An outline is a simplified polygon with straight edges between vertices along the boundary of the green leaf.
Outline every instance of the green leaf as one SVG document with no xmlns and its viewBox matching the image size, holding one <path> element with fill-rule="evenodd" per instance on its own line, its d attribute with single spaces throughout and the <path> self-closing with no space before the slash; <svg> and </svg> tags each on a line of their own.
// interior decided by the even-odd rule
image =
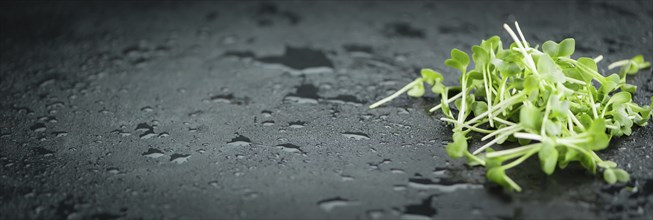
<svg viewBox="0 0 653 220">
<path fill-rule="evenodd" d="M 588 155 L 582 153 L 579 159 L 579 160 L 582 166 L 587 169 L 592 173 L 595 174 L 596 172 L 596 163 L 592 157 Z"/>
<path fill-rule="evenodd" d="M 458 132 L 454 132 L 453 137 L 454 141 L 451 143 L 447 144 L 446 149 L 447 154 L 451 157 L 455 159 L 455 158 L 459 158 L 463 156 L 465 151 L 467 151 L 467 141 L 465 135 L 461 132 L 456 131 Z"/>
<path fill-rule="evenodd" d="M 557 66 L 552 59 L 548 54 L 542 54 L 539 58 L 537 62 L 537 69 L 544 78 L 545 79 L 552 82 L 557 82 L 564 83 L 566 79 L 564 74 Z"/>
<path fill-rule="evenodd" d="M 608 94 L 613 91 L 618 87 L 621 82 L 620 78 L 617 74 L 613 74 L 605 78 L 606 79 L 605 84 L 602 84 L 600 89 L 603 93 L 604 94 Z"/>
<path fill-rule="evenodd" d="M 609 138 L 605 132 L 605 120 L 601 118 L 594 120 L 588 130 L 589 133 L 592 140 L 588 147 L 592 150 L 601 150 L 605 148 L 609 145 Z"/>
<path fill-rule="evenodd" d="M 446 59 L 448 60 L 445 60 L 445 65 L 446 65 L 453 68 L 458 70 L 462 73 L 465 73 L 466 71 L 466 66 L 463 65 L 459 62 L 455 60 L 450 59 Z"/>
<path fill-rule="evenodd" d="M 466 73 L 466 70 L 469 63 L 469 57 L 466 53 L 462 51 L 457 49 L 453 49 L 451 52 L 451 58 L 445 61 L 445 65 L 449 66 L 460 71 L 462 73 Z"/>
<path fill-rule="evenodd" d="M 443 76 L 439 73 L 431 69 L 426 68 L 422 68 L 421 71 L 422 78 L 424 81 L 425 82 L 432 86 L 435 84 L 444 80 Z"/>
<path fill-rule="evenodd" d="M 651 66 L 650 62 L 646 62 L 643 57 L 642 55 L 638 55 L 632 58 L 631 57 L 629 64 L 623 67 L 623 68 L 627 68 L 626 71 L 626 73 L 631 75 L 636 74 L 639 70 L 643 69 L 648 68 Z"/>
<path fill-rule="evenodd" d="M 473 53 L 472 56 L 473 60 L 476 65 L 476 69 L 481 69 L 487 64 L 490 62 L 490 56 L 488 52 L 483 48 L 479 46 L 473 46 L 472 49 Z"/>
<path fill-rule="evenodd" d="M 474 115 L 477 116 L 481 114 L 482 114 L 488 110 L 488 106 L 486 102 L 476 101 L 472 103 L 472 107 Z"/>
<path fill-rule="evenodd" d="M 423 83 L 418 83 L 410 89 L 407 93 L 409 96 L 414 97 L 422 97 L 425 93 L 425 89 Z"/>
<path fill-rule="evenodd" d="M 541 110 L 529 103 L 525 103 L 522 107 L 520 111 L 520 118 L 519 116 L 520 121 L 519 123 L 525 128 L 529 129 L 532 131 L 539 131 L 541 127 L 543 118 L 543 114 Z"/>
<path fill-rule="evenodd" d="M 555 147 L 551 144 L 550 143 L 548 144 L 544 144 L 538 153 L 539 161 L 540 159 L 540 164 L 542 169 L 547 175 L 551 175 L 554 171 L 555 170 L 558 158 L 558 152 Z"/>
<path fill-rule="evenodd" d="M 617 177 L 613 169 L 606 169 L 605 171 L 604 169 L 603 176 L 605 181 L 610 184 L 613 184 L 617 182 Z"/>
<path fill-rule="evenodd" d="M 578 59 L 577 62 L 584 67 L 589 68 L 589 69 L 595 71 L 593 72 L 598 72 L 598 66 L 596 62 L 593 59 L 585 57 L 582 57 Z M 579 71 L 579 73 L 582 78 L 584 82 L 589 83 L 594 77 L 592 74 L 588 73 L 585 71 Z"/>
<path fill-rule="evenodd" d="M 455 60 L 462 64 L 462 65 L 467 66 L 469 63 L 470 62 L 468 54 L 458 49 L 456 49 L 454 48 L 451 52 L 451 57 Z"/>
<path fill-rule="evenodd" d="M 573 54 L 575 49 L 575 40 L 572 38 L 568 38 L 560 42 L 557 54 L 556 58 L 557 57 L 565 57 L 569 56 Z"/>
<path fill-rule="evenodd" d="M 631 84 L 625 83 L 621 85 L 620 89 L 623 91 L 625 91 L 631 93 L 631 94 L 636 93 L 637 87 L 637 86 Z"/>
<path fill-rule="evenodd" d="M 443 85 L 444 84 L 437 82 L 439 83 L 435 83 L 431 89 L 432 92 L 436 94 L 442 94 L 446 88 L 447 87 Z"/>
<path fill-rule="evenodd" d="M 521 189 L 514 181 L 505 174 L 505 170 L 501 167 L 493 167 L 495 168 L 491 168 L 487 171 L 486 176 L 489 180 L 508 189 L 512 189 L 519 192 Z"/>
<path fill-rule="evenodd" d="M 620 182 L 628 182 L 630 180 L 630 176 L 629 175 L 625 170 L 616 168 L 618 169 L 613 169 L 614 175 L 615 173 L 616 179 Z"/>
<path fill-rule="evenodd" d="M 625 103 L 630 102 L 632 99 L 632 97 L 630 93 L 628 92 L 620 92 L 615 94 L 609 99 L 608 103 L 610 103 L 614 105 L 621 105 Z"/>
<path fill-rule="evenodd" d="M 547 54 L 551 57 L 556 57 L 558 53 L 559 49 L 559 45 L 556 43 L 552 41 L 547 41 L 543 43 L 542 48 L 543 52 Z"/>
</svg>

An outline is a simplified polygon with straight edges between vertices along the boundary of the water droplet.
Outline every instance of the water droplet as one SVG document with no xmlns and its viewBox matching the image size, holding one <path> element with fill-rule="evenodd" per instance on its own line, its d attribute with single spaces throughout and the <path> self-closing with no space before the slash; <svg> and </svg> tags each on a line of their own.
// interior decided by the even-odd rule
<svg viewBox="0 0 653 220">
<path fill-rule="evenodd" d="M 153 127 L 149 125 L 146 123 L 139 123 L 135 129 L 135 131 L 139 131 L 143 132 L 144 131 L 148 131 L 153 130 Z"/>
<path fill-rule="evenodd" d="M 351 201 L 340 197 L 336 197 L 334 198 L 333 198 L 322 200 L 317 203 L 320 208 L 325 211 L 329 212 L 336 208 L 341 207 L 351 206 L 355 206 L 361 204 L 357 201 Z"/>
<path fill-rule="evenodd" d="M 181 164 L 187 162 L 187 161 L 190 156 L 190 154 L 181 154 L 175 153 L 170 156 L 170 160 L 172 163 Z"/>
<path fill-rule="evenodd" d="M 408 186 L 412 188 L 426 190 L 435 190 L 442 193 L 450 193 L 458 190 L 479 189 L 483 186 L 476 184 L 472 184 L 461 182 L 454 182 L 441 179 L 439 182 L 435 182 L 430 179 L 421 177 L 411 178 L 409 180 Z"/>
<path fill-rule="evenodd" d="M 251 140 L 248 138 L 237 133 L 236 132 L 237 137 L 233 138 L 231 141 L 227 142 L 227 145 L 230 146 L 247 146 L 251 145 Z"/>
<path fill-rule="evenodd" d="M 33 131 L 36 132 L 42 132 L 46 130 L 46 128 L 45 124 L 41 123 L 37 123 L 33 125 L 29 128 Z"/>
<path fill-rule="evenodd" d="M 141 110 L 141 111 L 146 112 L 152 112 L 153 110 L 153 108 L 149 106 L 144 106 L 146 107 L 142 107 Z"/>
<path fill-rule="evenodd" d="M 208 184 L 216 188 L 221 188 L 218 181 L 212 181 L 208 182 Z"/>
<path fill-rule="evenodd" d="M 406 190 L 406 186 L 404 185 L 394 185 L 393 188 L 394 191 L 402 191 Z"/>
<path fill-rule="evenodd" d="M 120 172 L 121 171 L 117 168 L 113 167 L 112 168 L 108 168 L 107 171 L 108 173 L 113 174 L 119 174 Z"/>
<path fill-rule="evenodd" d="M 143 156 L 151 158 L 158 158 L 165 155 L 163 152 L 157 149 L 153 148 L 149 148 L 147 152 L 142 153 L 142 157 Z"/>
<path fill-rule="evenodd" d="M 327 99 L 328 102 L 339 104 L 350 104 L 356 106 L 362 106 L 363 104 L 363 102 L 359 100 L 356 96 L 350 95 L 338 95 L 338 96 L 331 98 Z"/>
<path fill-rule="evenodd" d="M 272 111 L 265 110 L 261 112 L 261 114 L 262 116 L 268 118 L 266 117 L 271 117 L 272 115 Z"/>
<path fill-rule="evenodd" d="M 62 108 L 65 106 L 63 102 L 59 101 L 51 103 L 46 106 L 47 109 Z"/>
<path fill-rule="evenodd" d="M 229 93 L 231 94 L 221 95 L 216 95 L 212 96 L 208 99 L 202 100 L 205 102 L 209 102 L 226 103 L 238 105 L 246 105 L 250 103 L 250 98 L 248 97 L 235 97 L 233 94 Z"/>
<path fill-rule="evenodd" d="M 52 134 L 53 134 L 57 137 L 63 137 L 68 135 L 68 134 L 67 132 L 59 131 L 57 132 L 52 132 Z"/>
<path fill-rule="evenodd" d="M 286 143 L 287 144 L 282 144 L 275 146 L 285 152 L 294 153 L 302 154 L 304 153 L 300 148 L 300 147 L 295 145 Z"/>
<path fill-rule="evenodd" d="M 144 133 L 140 135 L 139 134 L 140 139 L 150 139 L 150 138 L 158 136 L 159 135 L 150 130 L 149 130 Z"/>
<path fill-rule="evenodd" d="M 195 117 L 199 115 L 203 114 L 203 111 L 199 110 L 197 111 L 195 111 L 188 114 L 189 117 Z"/>
<path fill-rule="evenodd" d="M 130 134 L 132 133 L 126 132 L 120 129 L 115 129 L 117 130 L 113 130 L 111 133 L 113 134 L 117 134 L 123 137 L 128 136 L 132 135 Z"/>
<path fill-rule="evenodd" d="M 266 121 L 263 121 L 261 124 L 264 126 L 272 126 L 276 123 L 274 121 L 270 120 Z"/>
<path fill-rule="evenodd" d="M 342 137 L 343 136 L 347 138 L 351 138 L 357 140 L 366 140 L 371 138 L 366 134 L 358 132 L 344 132 L 346 133 L 342 133 Z"/>
<path fill-rule="evenodd" d="M 289 125 L 290 128 L 302 128 L 304 127 L 306 123 L 301 121 L 297 121 L 293 122 L 290 122 Z"/>
<path fill-rule="evenodd" d="M 389 170 L 392 172 L 390 173 L 397 174 L 401 174 L 405 173 L 405 171 L 401 169 L 393 168 Z"/>
</svg>

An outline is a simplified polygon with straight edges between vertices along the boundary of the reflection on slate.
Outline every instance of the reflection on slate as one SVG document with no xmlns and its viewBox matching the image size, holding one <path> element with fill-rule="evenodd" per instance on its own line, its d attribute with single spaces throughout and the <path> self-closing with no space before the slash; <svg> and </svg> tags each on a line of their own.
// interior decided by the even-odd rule
<svg viewBox="0 0 653 220">
<path fill-rule="evenodd" d="M 549 176 L 540 172 L 536 159 L 508 172 L 525 189 L 521 194 L 506 191 L 487 181 L 483 170 L 449 158 L 443 148 L 451 138 L 450 128 L 428 112 L 437 96 L 418 99 L 402 96 L 378 109 L 368 110 L 367 105 L 396 91 L 419 75 L 417 70 L 426 67 L 442 72 L 448 85 L 457 84 L 459 75 L 443 64 L 452 48 L 467 48 L 497 33 L 505 41 L 511 42 L 500 26 L 518 19 L 528 41 L 561 40 L 565 37 L 576 37 L 578 56 L 605 56 L 599 68 L 607 70 L 608 63 L 642 53 L 647 60 L 653 58 L 653 2 L 635 0 L 607 1 L 438 1 L 434 2 L 354 1 L 260 1 L 234 2 L 212 1 L 82 1 L 1 1 L 0 6 L 0 60 L 0 219 L 138 219 L 142 218 L 249 219 L 643 219 L 653 215 L 653 138 L 653 125 L 634 129 L 631 137 L 613 139 L 610 147 L 599 155 L 624 165 L 633 178 L 628 184 L 607 185 L 574 164 Z M 653 74 L 650 70 L 629 78 L 639 89 L 633 101 L 647 104 L 653 93 Z"/>
</svg>

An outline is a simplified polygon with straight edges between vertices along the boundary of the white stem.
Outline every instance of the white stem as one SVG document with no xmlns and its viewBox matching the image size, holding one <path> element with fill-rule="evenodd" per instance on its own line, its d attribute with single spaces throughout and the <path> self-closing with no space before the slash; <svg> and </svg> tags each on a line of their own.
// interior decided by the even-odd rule
<svg viewBox="0 0 653 220">
<path fill-rule="evenodd" d="M 525 38 L 521 30 L 520 31 L 520 27 L 517 21 L 515 21 L 515 25 L 517 32 L 518 32 L 521 39 L 524 43 L 525 48 L 526 47 L 529 47 L 528 43 Z"/>
<path fill-rule="evenodd" d="M 484 141 L 502 132 L 513 129 L 517 126 L 516 125 L 505 127 L 497 130 L 485 136 L 480 140 L 483 141 Z"/>
<path fill-rule="evenodd" d="M 462 95 L 462 93 L 458 93 L 458 94 L 446 100 L 445 102 L 448 104 L 457 99 L 461 97 Z M 437 110 L 442 107 L 442 103 L 438 105 L 437 105 L 429 110 L 429 112 L 433 112 Z"/>
<path fill-rule="evenodd" d="M 621 60 L 610 64 L 608 67 L 608 69 L 614 69 L 614 68 L 626 65 L 631 61 L 629 60 Z"/>
<path fill-rule="evenodd" d="M 603 56 L 601 55 L 598 56 L 593 59 L 594 61 L 594 62 L 598 63 L 603 60 Z"/>
<path fill-rule="evenodd" d="M 592 94 L 589 94 L 592 110 L 594 117 L 594 119 L 598 119 L 598 115 L 595 104 L 593 98 Z"/>
<path fill-rule="evenodd" d="M 575 116 L 571 111 L 572 110 L 568 110 L 568 114 L 572 120 L 577 126 L 581 128 L 581 130 L 585 130 L 585 128 Z"/>
<path fill-rule="evenodd" d="M 539 73 L 536 68 L 533 60 L 531 56 L 527 53 L 525 48 L 517 37 L 513 30 L 506 24 L 504 24 L 504 28 L 509 34 L 520 48 L 521 48 L 521 52 L 524 57 L 525 60 L 526 58 L 526 63 L 527 65 L 531 70 L 534 74 L 539 75 Z"/>
<path fill-rule="evenodd" d="M 465 124 L 470 124 L 477 121 L 486 116 L 490 113 L 488 112 L 498 111 L 502 108 L 510 104 L 514 104 L 512 102 L 519 98 L 520 98 L 523 96 L 523 92 L 522 94 L 510 97 L 510 98 L 497 105 L 493 106 L 493 108 L 492 109 L 488 108 L 489 109 L 485 112 L 466 122 Z"/>
<path fill-rule="evenodd" d="M 583 85 L 588 85 L 585 82 L 575 79 L 565 76 L 566 81 L 569 82 L 578 84 Z"/>
<path fill-rule="evenodd" d="M 481 152 L 487 148 L 493 145 L 500 140 L 500 138 L 504 137 L 506 135 L 502 135 L 498 137 L 497 137 L 491 141 L 487 143 L 473 152 L 472 154 L 475 155 Z"/>
<path fill-rule="evenodd" d="M 489 71 L 489 67 L 486 66 L 484 73 L 484 78 L 485 78 L 487 74 L 487 78 L 488 79 L 484 80 L 486 91 L 487 100 L 488 108 L 489 110 L 492 106 L 492 100 L 491 87 L 492 89 L 491 81 L 491 77 Z M 489 122 L 491 127 L 494 127 L 494 123 L 492 118 L 492 114 L 491 111 L 488 115 Z"/>
<path fill-rule="evenodd" d="M 492 152 L 486 153 L 486 158 L 491 158 L 503 156 L 513 154 L 532 149 L 534 147 L 536 147 L 536 145 L 530 145 L 526 146 L 523 146 L 509 149 L 505 150 Z"/>
<path fill-rule="evenodd" d="M 447 118 L 440 118 L 440 120 L 456 124 L 457 125 L 467 128 L 471 130 L 483 133 L 489 133 L 494 132 L 489 130 L 479 128 L 472 126 L 467 125 L 459 122 L 455 120 Z"/>
<path fill-rule="evenodd" d="M 513 134 L 514 137 L 524 139 L 528 139 L 533 140 L 540 141 L 542 140 L 542 136 L 534 134 L 528 133 L 524 133 L 518 132 Z"/>
<path fill-rule="evenodd" d="M 420 78 L 419 78 L 408 84 L 393 94 L 369 106 L 370 110 L 371 109 L 375 108 L 383 104 L 392 100 L 400 95 L 405 92 L 411 89 L 415 84 L 422 83 L 422 79 Z"/>
<path fill-rule="evenodd" d="M 512 126 L 516 125 L 516 123 L 501 119 L 502 118 L 496 117 L 495 116 L 494 120 L 501 123 Z"/>
</svg>

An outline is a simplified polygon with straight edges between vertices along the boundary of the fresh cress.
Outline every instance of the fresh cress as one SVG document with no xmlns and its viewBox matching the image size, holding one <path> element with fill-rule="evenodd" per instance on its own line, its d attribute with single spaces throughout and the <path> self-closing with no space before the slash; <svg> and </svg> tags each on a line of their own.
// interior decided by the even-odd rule
<svg viewBox="0 0 653 220">
<path fill-rule="evenodd" d="M 444 61 L 446 65 L 461 72 L 459 87 L 442 85 L 443 75 L 431 69 L 421 69 L 421 76 L 391 95 L 369 106 L 375 108 L 405 93 L 412 97 L 422 97 L 427 89 L 441 97 L 441 102 L 432 108 L 429 112 L 441 111 L 444 116 L 439 119 L 452 125 L 453 141 L 446 146 L 446 153 L 453 158 L 465 157 L 470 165 L 486 166 L 488 179 L 509 189 L 521 192 L 521 187 L 506 174 L 506 170 L 516 167 L 530 157 L 537 157 L 543 172 L 551 176 L 557 167 L 564 169 L 570 162 L 578 162 L 592 173 L 601 172 L 607 183 L 625 182 L 629 181 L 629 174 L 612 161 L 601 159 L 595 152 L 607 148 L 611 138 L 631 134 L 633 125 L 645 126 L 651 117 L 652 107 L 639 105 L 631 101 L 637 87 L 627 83 L 626 77 L 651 66 L 641 55 L 609 64 L 608 69 L 620 68 L 619 72 L 606 76 L 599 74 L 597 64 L 604 58 L 600 56 L 595 58 L 581 57 L 577 59 L 570 58 L 575 49 L 575 40 L 571 38 L 558 42 L 548 41 L 534 47 L 526 41 L 517 22 L 515 22 L 516 34 L 508 24 L 503 26 L 515 42 L 505 49 L 499 37 L 492 37 L 471 48 L 472 56 L 458 49 L 452 49 L 451 58 Z M 484 136 L 479 140 L 487 142 L 475 149 L 469 149 L 468 140 L 472 131 Z M 519 143 L 518 148 L 499 147 L 506 141 Z"/>
</svg>

